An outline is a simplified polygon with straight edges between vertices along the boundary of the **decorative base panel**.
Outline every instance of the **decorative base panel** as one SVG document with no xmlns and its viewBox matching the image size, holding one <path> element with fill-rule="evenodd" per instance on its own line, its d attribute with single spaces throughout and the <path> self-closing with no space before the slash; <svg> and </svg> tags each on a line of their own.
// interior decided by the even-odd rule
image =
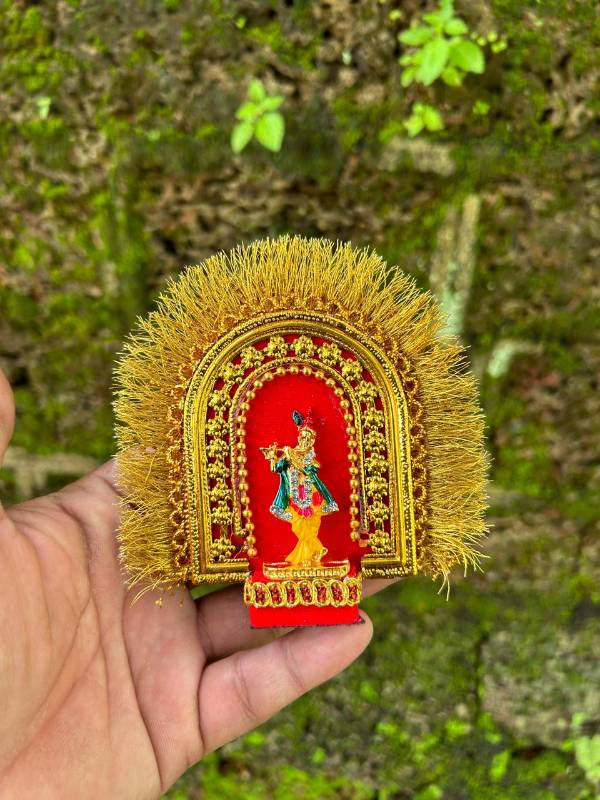
<svg viewBox="0 0 600 800">
<path fill-rule="evenodd" d="M 288 568 L 287 573 L 288 577 L 273 579 L 260 570 L 254 571 L 246 580 L 244 587 L 244 599 L 249 608 L 251 626 L 256 627 L 282 626 L 287 627 L 319 625 L 352 624 L 360 622 L 358 607 L 362 593 L 362 577 L 352 569 L 350 573 L 341 577 L 305 577 L 296 570 Z M 267 567 L 265 571 L 271 574 L 281 574 L 271 568 Z M 331 570 L 340 570 L 340 565 L 336 564 Z M 344 571 L 348 570 L 348 565 L 344 564 Z"/>
</svg>

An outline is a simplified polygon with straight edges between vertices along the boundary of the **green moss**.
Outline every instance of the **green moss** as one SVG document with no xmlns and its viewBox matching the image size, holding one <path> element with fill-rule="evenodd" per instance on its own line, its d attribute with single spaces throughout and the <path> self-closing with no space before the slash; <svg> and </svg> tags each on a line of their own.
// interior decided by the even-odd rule
<svg viewBox="0 0 600 800">
<path fill-rule="evenodd" d="M 283 62 L 308 71 L 315 69 L 315 58 L 319 41 L 318 37 L 313 35 L 307 44 L 297 44 L 292 36 L 283 30 L 280 21 L 276 19 L 266 23 L 255 25 L 249 25 L 244 32 L 248 38 L 263 46 L 271 49 Z M 305 33 L 306 37 L 310 31 L 309 27 Z"/>
<path fill-rule="evenodd" d="M 0 468 L 0 498 L 3 505 L 9 506 L 14 503 L 17 499 L 15 480 L 14 473 L 10 470 Z"/>
</svg>

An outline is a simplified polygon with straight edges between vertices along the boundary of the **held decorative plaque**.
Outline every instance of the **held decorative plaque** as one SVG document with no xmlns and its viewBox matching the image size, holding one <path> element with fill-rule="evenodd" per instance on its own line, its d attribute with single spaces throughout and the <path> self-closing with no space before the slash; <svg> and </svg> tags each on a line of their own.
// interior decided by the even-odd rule
<svg viewBox="0 0 600 800">
<path fill-rule="evenodd" d="M 122 493 L 121 553 L 132 583 L 147 588 L 241 581 L 253 627 L 357 623 L 363 577 L 393 578 L 422 573 L 447 579 L 452 565 L 478 566 L 477 540 L 485 533 L 485 480 L 487 461 L 483 445 L 483 423 L 475 387 L 458 342 L 441 334 L 442 318 L 436 302 L 399 271 L 390 268 L 374 253 L 325 240 L 282 237 L 214 256 L 170 285 L 157 307 L 130 338 L 117 370 L 118 467 Z"/>
</svg>

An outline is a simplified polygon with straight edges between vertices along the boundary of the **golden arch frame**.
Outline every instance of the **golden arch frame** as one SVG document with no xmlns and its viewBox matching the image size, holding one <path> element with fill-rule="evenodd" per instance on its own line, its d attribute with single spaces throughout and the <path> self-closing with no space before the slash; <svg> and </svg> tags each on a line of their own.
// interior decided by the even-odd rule
<svg viewBox="0 0 600 800">
<path fill-rule="evenodd" d="M 211 392 L 224 367 L 244 349 L 274 336 L 296 335 L 323 338 L 355 356 L 371 374 L 379 390 L 385 422 L 386 442 L 389 459 L 388 497 L 392 546 L 389 552 L 365 554 L 362 558 L 362 570 L 365 577 L 394 577 L 417 573 L 417 544 L 411 463 L 410 417 L 406 394 L 398 371 L 389 357 L 370 339 L 346 321 L 316 312 L 282 311 L 262 315 L 237 326 L 207 351 L 194 372 L 185 397 L 183 411 L 184 517 L 187 521 L 186 534 L 190 568 L 190 578 L 194 583 L 243 581 L 248 569 L 248 559 L 240 558 L 217 562 L 211 559 L 207 543 L 211 533 L 209 488 L 207 469 L 209 461 L 203 429 L 207 418 Z M 296 364 L 306 364 L 308 359 L 296 358 Z"/>
</svg>

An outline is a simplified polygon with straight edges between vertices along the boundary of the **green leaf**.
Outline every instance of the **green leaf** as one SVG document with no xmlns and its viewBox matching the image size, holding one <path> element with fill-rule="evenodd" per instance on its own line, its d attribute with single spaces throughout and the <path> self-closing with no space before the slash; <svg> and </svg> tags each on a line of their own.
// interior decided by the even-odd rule
<svg viewBox="0 0 600 800">
<path fill-rule="evenodd" d="M 265 111 L 275 111 L 280 107 L 284 100 L 284 95 L 274 95 L 273 96 L 269 96 L 264 99 L 261 104 L 261 108 Z"/>
<path fill-rule="evenodd" d="M 259 79 L 254 79 L 250 84 L 247 94 L 248 98 L 256 103 L 260 102 L 266 97 L 266 92 L 263 84 Z"/>
<path fill-rule="evenodd" d="M 269 112 L 261 117 L 257 122 L 255 134 L 258 141 L 266 148 L 274 152 L 278 152 L 280 150 L 284 135 L 285 129 L 285 124 L 283 116 L 279 113 L 275 112 Z"/>
<path fill-rule="evenodd" d="M 444 794 L 442 790 L 437 784 L 431 784 L 417 792 L 414 796 L 414 800 L 441 800 Z"/>
<path fill-rule="evenodd" d="M 454 11 L 453 0 L 441 0 L 439 8 L 432 12 L 427 13 L 423 15 L 423 20 L 439 30 L 444 26 L 444 23 L 448 22 L 453 17 Z"/>
<path fill-rule="evenodd" d="M 411 84 L 414 80 L 416 73 L 416 67 L 408 67 L 402 71 L 401 76 L 401 85 L 405 88 Z"/>
<path fill-rule="evenodd" d="M 453 16 L 454 12 L 454 4 L 453 0 L 441 0 L 440 5 L 439 12 L 444 21 L 450 20 Z"/>
<path fill-rule="evenodd" d="M 433 12 L 425 13 L 423 16 L 423 20 L 436 29 L 441 27 L 444 21 L 440 14 L 438 10 Z"/>
<path fill-rule="evenodd" d="M 585 712 L 578 711 L 572 714 L 571 721 L 571 727 L 574 729 L 579 729 L 587 720 L 587 716 Z"/>
<path fill-rule="evenodd" d="M 494 782 L 499 782 L 504 776 L 507 770 L 512 755 L 510 750 L 504 750 L 494 755 L 489 771 L 490 779 Z"/>
<path fill-rule="evenodd" d="M 423 129 L 424 125 L 423 119 L 419 116 L 413 114 L 413 115 L 406 120 L 404 124 L 408 134 L 411 138 L 417 136 L 419 132 Z"/>
<path fill-rule="evenodd" d="M 442 73 L 441 78 L 447 85 L 452 86 L 461 86 L 464 74 L 458 71 L 455 67 L 451 66 L 447 66 Z"/>
<path fill-rule="evenodd" d="M 447 63 L 449 52 L 449 45 L 448 41 L 440 37 L 438 37 L 424 46 L 421 54 L 422 56 L 421 62 L 415 78 L 426 85 L 430 85 L 439 77 Z"/>
<path fill-rule="evenodd" d="M 483 73 L 485 66 L 485 61 L 483 52 L 479 46 L 473 42 L 466 40 L 453 42 L 450 52 L 450 61 L 451 65 L 456 66 L 465 71 L 479 74 Z"/>
<path fill-rule="evenodd" d="M 425 27 L 411 27 L 400 33 L 398 38 L 401 43 L 411 46 L 418 46 L 426 43 L 433 37 L 434 32 L 431 28 Z"/>
<path fill-rule="evenodd" d="M 424 105 L 421 111 L 423 121 L 426 128 L 431 131 L 437 131 L 444 128 L 443 120 L 440 113 L 432 106 Z"/>
<path fill-rule="evenodd" d="M 455 36 L 460 35 L 466 33 L 468 29 L 466 23 L 461 19 L 457 17 L 454 17 L 447 22 L 444 27 L 444 32 L 451 36 Z"/>
<path fill-rule="evenodd" d="M 413 63 L 414 59 L 414 55 L 409 53 L 404 53 L 399 59 L 399 63 L 403 66 L 407 66 Z"/>
<path fill-rule="evenodd" d="M 600 733 L 590 737 L 578 737 L 574 743 L 576 760 L 578 764 L 584 771 L 588 780 L 594 783 L 600 781 Z"/>
<path fill-rule="evenodd" d="M 254 126 L 249 122 L 241 122 L 234 127 L 231 136 L 230 144 L 234 153 L 238 154 L 243 150 L 251 139 L 254 131 Z"/>
<path fill-rule="evenodd" d="M 241 121 L 250 120 L 257 115 L 257 105 L 252 102 L 245 102 L 238 108 L 235 115 L 236 119 Z"/>
<path fill-rule="evenodd" d="M 483 116 L 487 115 L 490 109 L 490 104 L 486 101 L 482 99 L 477 99 L 472 107 L 472 113 L 477 116 Z"/>
</svg>

